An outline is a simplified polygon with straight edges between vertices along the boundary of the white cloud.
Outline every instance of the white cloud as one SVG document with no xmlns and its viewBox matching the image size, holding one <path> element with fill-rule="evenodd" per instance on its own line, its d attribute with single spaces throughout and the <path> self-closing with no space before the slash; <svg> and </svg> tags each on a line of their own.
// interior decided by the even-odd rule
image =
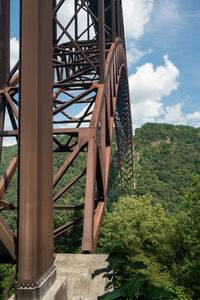
<svg viewBox="0 0 200 300">
<path fill-rule="evenodd" d="M 168 96 L 174 91 L 178 89 L 178 84 L 177 79 L 179 75 L 179 71 L 173 63 L 169 60 L 167 54 L 164 57 L 164 65 L 158 66 L 155 70 L 152 63 L 147 63 L 137 68 L 137 70 L 135 74 L 130 75 L 129 80 L 130 93 L 131 97 L 131 102 L 133 118 L 133 123 L 136 127 L 146 122 L 154 122 L 156 117 L 157 118 L 165 113 L 164 108 L 163 97 Z"/>
<path fill-rule="evenodd" d="M 129 42 L 128 40 L 127 46 L 128 44 L 127 51 L 127 55 L 128 65 L 135 64 L 143 57 L 147 54 L 148 54 L 152 53 L 152 49 L 148 49 L 147 51 L 142 51 L 138 49 L 135 47 L 135 43 L 133 42 Z"/>
<path fill-rule="evenodd" d="M 88 105 L 87 105 L 84 107 L 83 108 L 79 113 L 75 115 L 75 118 L 81 118 L 84 114 L 86 111 L 88 107 Z M 88 113 L 91 113 L 92 112 L 94 108 L 94 103 L 89 110 Z M 86 117 L 85 120 L 90 120 L 91 119 L 91 115 L 90 115 Z"/>
<path fill-rule="evenodd" d="M 159 119 L 160 124 L 161 123 L 176 124 L 186 124 L 186 119 L 182 111 L 183 103 L 177 103 L 177 104 L 170 106 L 166 106 L 164 113 L 164 117 Z"/>
<path fill-rule="evenodd" d="M 129 80 L 131 96 L 133 102 L 138 102 L 145 101 L 149 99 L 156 101 L 160 101 L 163 96 L 168 96 L 173 90 L 177 90 L 179 83 L 177 82 L 177 78 L 179 75 L 179 71 L 173 63 L 169 60 L 167 54 L 164 57 L 164 66 L 159 66 L 154 70 L 153 63 L 147 63 L 140 67 L 137 67 L 137 72 L 129 77 Z"/>
<path fill-rule="evenodd" d="M 10 119 L 8 114 L 6 111 L 5 117 L 4 130 L 12 130 L 12 127 Z"/>
<path fill-rule="evenodd" d="M 123 3 L 123 10 L 125 26 L 126 37 L 129 38 L 139 39 L 144 33 L 144 26 L 149 22 L 151 14 L 153 7 L 154 0 L 124 0 Z"/>
<path fill-rule="evenodd" d="M 159 117 L 163 112 L 163 103 L 154 101 L 155 100 L 146 99 L 148 100 L 141 102 L 133 104 L 132 102 L 131 107 L 133 124 L 133 129 L 134 129 L 141 126 L 143 124 L 147 122 L 154 122 L 156 117 Z"/>
<path fill-rule="evenodd" d="M 200 127 L 200 112 L 195 112 L 191 114 L 188 114 L 186 115 L 186 119 L 190 125 L 196 127 Z"/>
<path fill-rule="evenodd" d="M 126 34 L 128 38 L 139 39 L 144 33 L 144 26 L 148 23 L 150 19 L 153 6 L 154 0 L 123 0 L 123 10 Z M 58 20 L 65 26 L 66 26 L 74 13 L 74 0 L 68 0 L 63 3 L 61 7 L 58 11 L 57 16 Z M 87 15 L 84 10 L 80 10 L 78 14 L 79 24 L 79 30 L 85 28 L 87 21 Z M 74 33 L 74 21 L 68 29 L 69 32 L 73 37 Z"/>
<path fill-rule="evenodd" d="M 74 3 L 73 5 L 72 0 L 70 1 L 64 1 L 64 2 L 61 7 L 58 11 L 57 16 L 58 19 L 64 27 L 68 24 L 69 21 L 71 16 L 73 16 L 74 12 Z M 71 25 L 68 29 L 69 34 L 73 36 L 74 34 L 74 26 Z M 61 41 L 64 42 L 67 40 L 66 36 L 64 36 Z M 61 32 L 61 31 L 59 27 L 58 28 L 58 36 Z"/>
<path fill-rule="evenodd" d="M 14 37 L 10 39 L 10 54 L 11 52 L 10 57 L 10 68 L 12 69 L 18 60 L 19 58 L 19 42 L 16 37 Z"/>
<path fill-rule="evenodd" d="M 16 139 L 17 138 L 11 137 L 4 137 L 3 140 L 3 146 L 11 146 L 17 144 Z"/>
<path fill-rule="evenodd" d="M 188 120 L 192 120 L 196 121 L 196 120 L 200 121 L 200 112 L 194 112 L 196 113 L 189 114 L 188 113 L 186 117 L 187 119 Z"/>
<path fill-rule="evenodd" d="M 16 37 L 14 37 L 10 39 L 10 68 L 12 69 L 18 60 L 19 58 L 19 42 Z M 16 138 L 12 137 L 4 137 L 3 140 L 3 146 L 10 146 L 16 144 Z M 11 124 L 10 119 L 7 112 L 6 111 L 5 117 L 5 121 L 4 130 L 10 130 L 12 129 L 12 125 Z"/>
<path fill-rule="evenodd" d="M 134 64 L 135 64 L 145 55 L 152 52 L 152 50 L 150 49 L 146 51 L 142 51 L 136 48 L 136 40 L 138 40 L 144 33 L 144 29 L 145 25 L 149 22 L 153 8 L 154 0 L 124 0 L 123 3 L 123 10 L 124 20 L 125 32 L 127 43 L 127 57 L 128 63 L 129 65 Z"/>
<path fill-rule="evenodd" d="M 11 146 L 17 143 L 16 140 L 16 138 L 14 137 L 4 137 L 3 140 L 3 146 Z M 12 127 L 10 119 L 8 114 L 6 111 L 5 118 L 4 128 L 5 132 L 7 130 L 12 130 Z"/>
<path fill-rule="evenodd" d="M 61 24 L 65 27 L 69 22 L 73 16 L 74 14 L 74 0 L 67 0 L 69 1 L 64 1 L 61 7 L 58 11 L 57 14 L 57 18 Z M 81 9 L 78 14 L 78 35 L 80 35 L 87 25 L 87 14 L 85 10 L 83 9 Z M 70 37 L 74 38 L 75 30 L 75 24 L 74 19 L 67 30 L 67 32 L 72 36 Z M 68 39 L 66 35 L 64 35 L 61 40 L 62 43 L 68 41 Z M 94 35 L 94 31 L 93 26 L 90 30 L 90 33 L 91 39 Z M 87 38 L 87 31 L 81 38 L 81 40 L 83 40 Z M 61 31 L 61 30 L 58 25 L 58 36 L 60 35 Z M 90 21 L 91 23 L 91 19 L 90 17 Z"/>
<path fill-rule="evenodd" d="M 200 112 L 197 112 L 199 111 L 189 114 L 184 114 L 182 110 L 184 103 L 177 103 L 177 104 L 170 106 L 166 106 L 166 108 L 164 110 L 163 117 L 158 120 L 158 122 L 164 123 L 175 124 L 180 124 L 187 125 L 185 124 L 195 127 L 200 127 Z"/>
</svg>

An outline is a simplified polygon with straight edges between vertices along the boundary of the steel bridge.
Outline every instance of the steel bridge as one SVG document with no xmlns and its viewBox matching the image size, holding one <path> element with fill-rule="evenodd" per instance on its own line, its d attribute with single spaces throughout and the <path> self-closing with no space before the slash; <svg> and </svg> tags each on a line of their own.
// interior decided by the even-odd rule
<svg viewBox="0 0 200 300">
<path fill-rule="evenodd" d="M 26 295 L 27 290 L 33 290 L 55 276 L 53 264 L 53 239 L 83 220 L 82 253 L 94 253 L 96 247 L 106 205 L 113 127 L 116 131 L 122 187 L 128 182 L 133 183 L 133 157 L 132 130 L 123 19 L 121 0 L 20 0 L 20 58 L 14 67 L 10 70 L 10 0 L 0 0 L 0 156 L 2 156 L 3 137 L 14 137 L 18 145 L 17 153 L 13 157 L 0 182 L 0 210 L 17 210 L 17 230 L 13 232 L 0 214 L 0 263 L 16 263 L 18 276 L 17 294 L 19 299 L 28 299 Z M 83 178 L 85 178 L 85 201 L 83 205 L 55 205 L 57 201 Z M 55 210 L 83 209 L 83 216 L 57 228 L 53 228 L 53 212 Z M 58 191 L 58 185 L 68 173 L 69 169 L 81 152 L 86 153 L 85 168 Z M 18 197 L 16 206 L 3 198 L 16 171 L 18 175 Z M 53 152 L 66 154 L 59 171 L 53 176 Z M 10 120 L 12 128 L 5 130 L 5 118 Z"/>
</svg>

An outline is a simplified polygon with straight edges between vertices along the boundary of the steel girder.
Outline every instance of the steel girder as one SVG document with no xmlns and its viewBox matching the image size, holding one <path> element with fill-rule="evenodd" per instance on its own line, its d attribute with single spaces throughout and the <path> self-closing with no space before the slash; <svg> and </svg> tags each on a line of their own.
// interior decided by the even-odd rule
<svg viewBox="0 0 200 300">
<path fill-rule="evenodd" d="M 52 199 L 45 191 L 42 197 L 46 197 L 51 202 L 52 208 L 62 210 L 83 209 L 83 215 L 77 219 L 54 229 L 53 236 L 57 236 L 69 229 L 83 220 L 82 253 L 94 253 L 98 240 L 101 225 L 106 205 L 106 196 L 108 188 L 109 166 L 114 123 L 116 130 L 121 174 L 122 186 L 129 182 L 133 183 L 133 158 L 132 129 L 125 48 L 122 8 L 120 0 L 91 1 L 69 0 L 51 0 L 52 7 L 43 7 L 43 16 L 40 12 L 35 19 L 32 29 L 36 26 L 43 26 L 41 18 L 47 18 L 50 9 L 53 13 L 53 33 L 52 70 L 51 74 L 53 95 L 51 104 L 43 104 L 50 106 L 53 125 L 53 129 L 48 131 L 54 142 L 53 153 L 66 153 L 66 157 L 53 179 L 53 187 L 56 191 Z M 26 200 L 18 199 L 18 204 L 14 205 L 3 199 L 10 182 L 19 164 L 19 180 L 19 184 L 26 185 L 26 166 L 18 163 L 19 159 L 27 155 L 21 151 L 26 151 L 26 138 L 31 141 L 28 136 L 33 134 L 39 148 L 37 156 L 28 157 L 33 160 L 32 168 L 36 159 L 42 163 L 48 150 L 44 150 L 43 139 L 47 133 L 47 129 L 38 137 L 38 131 L 33 131 L 28 121 L 29 115 L 25 116 L 26 121 L 24 126 L 30 126 L 29 130 L 22 127 L 23 114 L 30 113 L 23 105 L 23 83 L 25 90 L 26 75 L 34 71 L 27 66 L 34 66 L 32 57 L 28 57 L 26 61 L 22 58 L 10 71 L 9 62 L 9 0 L 0 0 L 0 46 L 0 63 L 1 67 L 0 79 L 0 156 L 2 151 L 2 143 L 3 137 L 15 137 L 20 146 L 17 151 L 0 182 L 0 210 L 18 210 L 18 224 L 23 224 L 23 215 L 19 213 L 23 202 L 30 214 L 31 208 L 27 201 L 28 193 L 26 189 Z M 20 250 L 13 252 L 17 239 L 20 246 L 29 242 L 27 231 L 17 237 L 17 233 L 12 234 L 6 223 L 0 219 L 0 225 L 3 229 L 0 234 L 0 262 L 8 261 L 15 261 L 16 252 L 20 258 Z M 85 176 L 85 202 L 81 205 L 55 205 L 58 200 Z M 59 190 L 58 185 L 78 156 L 82 152 L 88 153 L 84 169 Z M 29 22 L 25 12 L 27 8 L 24 0 L 21 0 L 21 34 L 21 56 L 28 43 L 33 43 L 26 35 Z M 45 53 L 37 49 L 37 63 L 41 65 L 35 72 L 35 76 L 40 76 L 41 90 L 46 83 L 44 76 L 49 76 L 48 65 L 44 71 Z M 32 95 L 33 110 L 37 108 L 39 114 L 42 110 L 40 104 L 43 99 Z M 4 130 L 5 117 L 6 113 L 9 118 L 12 126 L 10 130 Z M 45 31 L 37 36 L 37 42 L 42 38 L 41 45 L 46 43 Z M 47 263 L 39 273 L 28 279 L 34 281 L 39 274 L 44 272 Z M 45 172 L 35 177 L 39 181 L 45 180 Z M 23 265 L 26 259 L 22 255 L 19 263 Z M 40 208 L 36 202 L 35 206 L 36 216 Z M 44 125 L 43 121 L 42 113 L 39 131 Z M 34 227 L 33 232 L 40 235 L 40 230 Z M 79 107 L 79 113 L 74 113 L 74 107 Z M 33 217 L 31 229 L 37 221 Z M 45 234 L 51 239 L 51 234 L 48 230 Z M 45 220 L 41 220 L 40 227 L 44 226 Z M 32 183 L 33 192 L 38 187 Z M 36 14 L 40 5 L 40 1 L 35 10 Z M 35 239 L 36 249 L 40 246 Z M 44 55 L 44 59 L 40 60 L 40 55 Z M 51 161 L 50 155 L 46 163 Z M 53 215 L 48 211 L 47 216 Z M 30 82 L 26 84 L 31 88 Z M 9 238 L 9 243 L 4 242 Z M 30 6 L 32 1 L 28 1 Z M 58 138 L 62 135 L 62 140 Z"/>
</svg>

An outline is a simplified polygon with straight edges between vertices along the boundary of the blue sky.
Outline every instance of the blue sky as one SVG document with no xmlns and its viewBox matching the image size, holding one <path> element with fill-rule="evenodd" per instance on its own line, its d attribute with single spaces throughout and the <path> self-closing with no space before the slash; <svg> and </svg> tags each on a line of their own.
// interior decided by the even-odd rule
<svg viewBox="0 0 200 300">
<path fill-rule="evenodd" d="M 127 51 L 129 74 L 129 81 L 133 122 L 134 128 L 138 127 L 147 122 L 162 122 L 174 124 L 185 124 L 200 127 L 200 104 L 199 100 L 200 88 L 200 36 L 199 32 L 200 24 L 200 0 L 123 0 L 124 17 L 127 47 Z M 19 22 L 18 18 L 19 12 L 18 0 L 11 0 L 11 64 L 12 66 L 18 57 L 19 41 Z"/>
<path fill-rule="evenodd" d="M 199 33 L 200 23 L 200 0 L 124 0 L 124 14 L 128 55 L 129 79 L 131 96 L 133 123 L 135 128 L 148 121 L 153 122 L 164 122 L 174 124 L 185 124 L 200 127 L 200 104 L 199 100 L 200 88 L 200 37 Z"/>
</svg>

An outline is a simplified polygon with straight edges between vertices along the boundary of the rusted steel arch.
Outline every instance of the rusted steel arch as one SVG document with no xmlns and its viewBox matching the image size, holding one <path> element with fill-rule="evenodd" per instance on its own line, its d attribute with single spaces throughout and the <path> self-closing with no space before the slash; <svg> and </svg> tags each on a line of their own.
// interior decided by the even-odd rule
<svg viewBox="0 0 200 300">
<path fill-rule="evenodd" d="M 132 185 L 134 188 L 133 172 L 134 173 L 133 159 L 132 126 L 131 113 L 129 97 L 129 93 L 128 78 L 127 69 L 123 66 L 121 73 L 118 91 L 118 98 L 116 106 L 115 121 L 115 126 L 116 134 L 118 149 L 118 158 L 120 167 L 121 181 L 121 186 L 124 187 L 128 184 Z"/>
<path fill-rule="evenodd" d="M 122 155 L 119 156 L 120 160 L 121 172 L 123 175 L 126 162 L 131 165 L 129 168 L 130 172 L 129 176 L 133 179 L 132 174 L 133 176 L 132 162 L 133 158 L 132 139 L 132 126 L 130 118 L 130 103 L 129 99 L 125 49 L 124 48 L 122 40 L 118 38 L 111 46 L 106 61 L 106 67 L 105 84 L 99 86 L 94 109 L 90 125 L 91 130 L 95 130 L 94 133 L 88 142 L 88 157 L 86 189 L 85 200 L 84 229 L 83 234 L 82 251 L 93 253 L 97 245 L 100 228 L 105 208 L 108 186 L 109 168 L 111 147 L 114 121 L 115 123 L 118 137 L 119 153 L 123 149 Z M 99 200 L 95 211 L 94 203 L 95 175 L 97 169 L 99 185 L 97 181 Z M 100 139 L 99 144 L 97 141 L 98 130 L 100 130 Z M 99 166 L 95 164 L 97 155 L 99 158 Z M 122 108 L 122 104 L 124 102 L 123 113 L 120 111 Z M 91 165 L 91 157 L 93 157 L 93 164 Z M 122 180 L 123 184 L 125 179 L 123 176 Z"/>
<path fill-rule="evenodd" d="M 98 239 L 101 224 L 106 205 L 106 198 L 108 186 L 110 155 L 114 121 L 116 125 L 116 129 L 119 134 L 118 140 L 120 164 L 123 184 L 127 178 L 123 175 L 126 163 L 130 164 L 128 178 L 130 183 L 133 179 L 133 170 L 131 158 L 133 160 L 132 137 L 132 127 L 130 117 L 130 107 L 127 75 L 126 58 L 123 41 L 118 37 L 113 44 L 108 44 L 109 53 L 108 51 L 105 67 L 105 82 L 101 84 L 97 82 L 94 85 L 96 93 L 95 102 L 90 123 L 88 128 L 80 128 L 75 129 L 78 138 L 74 149 L 73 145 L 71 155 L 54 178 L 54 187 L 62 177 L 71 163 L 84 147 L 87 148 L 88 154 L 86 170 L 81 172 L 74 181 L 70 183 L 60 192 L 54 197 L 54 201 L 58 200 L 60 196 L 72 186 L 83 176 L 86 174 L 84 216 L 54 230 L 54 235 L 57 236 L 69 229 L 78 222 L 84 220 L 84 224 L 82 246 L 83 253 L 94 253 Z M 95 202 L 95 186 L 97 186 L 97 191 L 98 197 Z M 73 130 L 68 128 L 67 132 L 73 134 Z M 121 107 L 122 103 L 125 103 L 124 107 Z M 70 149 L 70 144 L 68 140 L 68 146 Z M 121 108 L 125 111 L 121 113 Z M 117 107 L 119 112 L 115 111 Z M 65 132 L 61 130 L 61 133 Z M 125 170 L 128 172 L 128 168 Z"/>
</svg>

